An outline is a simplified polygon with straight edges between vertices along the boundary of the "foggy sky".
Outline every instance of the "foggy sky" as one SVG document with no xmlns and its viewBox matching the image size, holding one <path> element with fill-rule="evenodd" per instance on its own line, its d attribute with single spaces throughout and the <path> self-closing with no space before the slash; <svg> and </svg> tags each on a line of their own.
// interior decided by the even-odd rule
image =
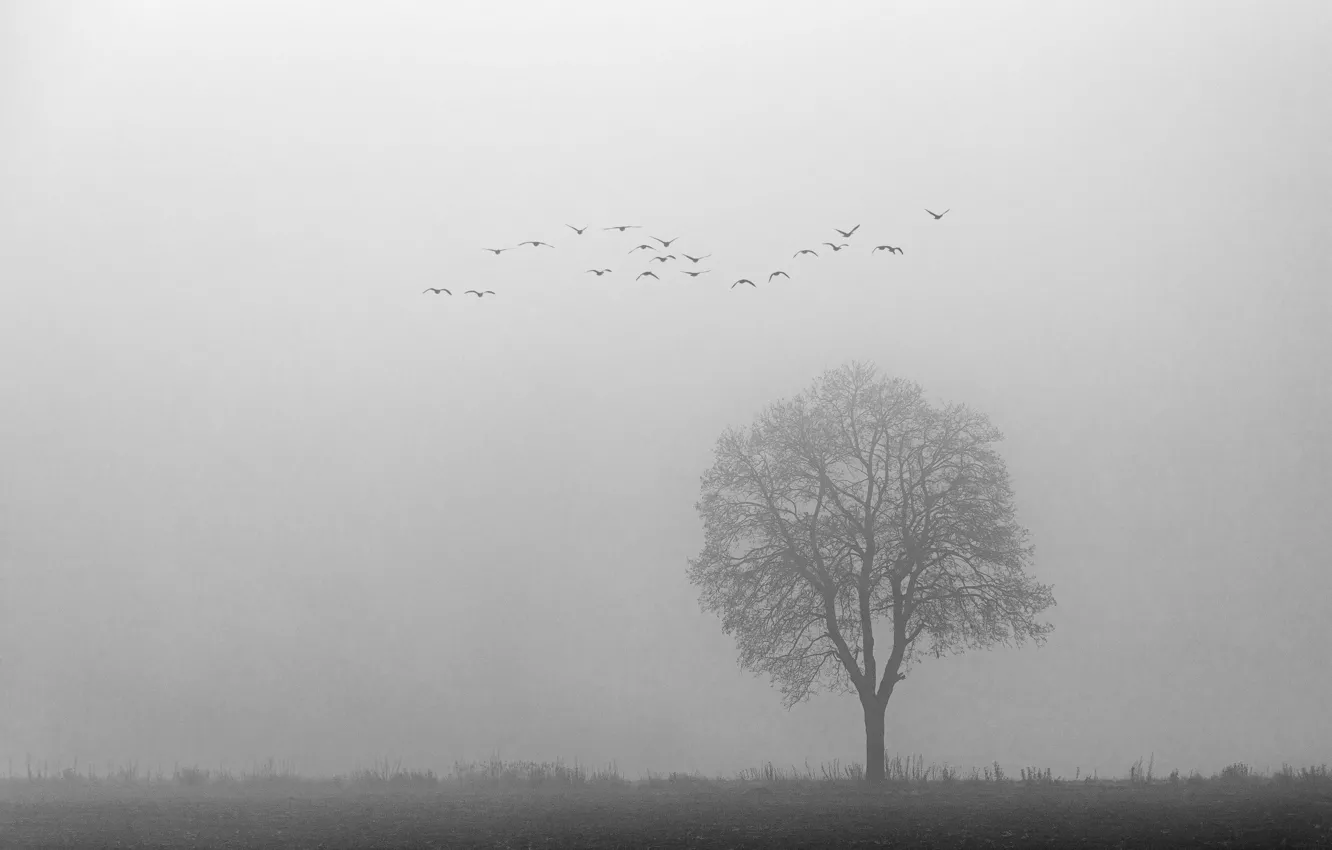
<svg viewBox="0 0 1332 850">
<path fill-rule="evenodd" d="M 1036 579 L 1055 585 L 1048 645 L 923 661 L 895 692 L 887 713 L 888 749 L 940 762 L 1121 774 L 1141 755 L 1182 770 L 1332 761 L 1328 532 L 1332 190 L 1327 3 L 874 3 L 686 2 L 650 7 L 602 1 L 529 3 L 8 3 L 0 18 L 0 758 L 245 766 L 272 755 L 317 774 L 391 755 L 423 769 L 486 756 L 715 773 L 759 764 L 859 760 L 865 740 L 857 701 L 832 694 L 785 711 L 769 682 L 737 669 L 735 649 L 685 578 L 703 538 L 694 503 L 717 436 L 851 358 L 922 384 L 930 399 L 971 404 L 1001 428 L 1021 522 L 1033 532 Z M 646 262 L 625 252 L 649 233 L 711 258 L 711 276 L 633 283 Z M 851 252 L 790 260 L 860 222 Z M 439 285 L 497 290 L 483 301 L 420 295 Z M 795 278 L 753 291 L 726 285 L 782 268 Z M 484 254 L 532 238 L 558 247 Z M 886 241 L 905 255 L 868 254 Z"/>
</svg>

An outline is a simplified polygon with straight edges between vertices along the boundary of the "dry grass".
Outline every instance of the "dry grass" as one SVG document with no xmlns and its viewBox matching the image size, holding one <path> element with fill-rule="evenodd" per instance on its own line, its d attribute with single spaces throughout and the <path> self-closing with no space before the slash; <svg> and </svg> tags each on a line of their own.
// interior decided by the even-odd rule
<svg viewBox="0 0 1332 850">
<path fill-rule="evenodd" d="M 857 763 L 781 768 L 769 762 L 727 778 L 675 773 L 626 779 L 613 764 L 591 770 L 579 764 L 489 761 L 457 764 L 446 777 L 385 761 L 334 778 L 302 778 L 291 766 L 270 760 L 240 774 L 188 766 L 142 774 L 134 764 L 101 771 L 40 768 L 0 783 L 0 831 L 6 846 L 243 847 L 472 846 L 517 847 L 750 847 L 877 846 L 1002 848 L 1030 846 L 1332 847 L 1332 776 L 1324 766 L 1260 773 L 1238 763 L 1211 777 L 1171 775 L 1163 781 L 1136 762 L 1125 779 L 1059 778 L 1040 768 L 1024 767 L 1012 778 L 997 764 L 969 771 L 925 763 L 918 757 L 889 759 L 888 782 L 868 787 Z"/>
</svg>

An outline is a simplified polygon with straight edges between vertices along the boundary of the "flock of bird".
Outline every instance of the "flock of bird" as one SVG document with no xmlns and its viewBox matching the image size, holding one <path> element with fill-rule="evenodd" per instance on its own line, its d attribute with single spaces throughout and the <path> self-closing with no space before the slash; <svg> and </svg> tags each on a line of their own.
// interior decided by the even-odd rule
<svg viewBox="0 0 1332 850">
<path fill-rule="evenodd" d="M 632 248 L 628 253 L 633 254 L 642 250 L 653 251 L 657 254 L 649 258 L 648 262 L 659 262 L 663 264 L 683 257 L 695 266 L 713 255 L 707 254 L 696 257 L 682 251 L 680 255 L 661 253 L 670 249 L 681 237 L 675 237 L 668 240 L 650 236 L 658 245 L 643 243 Z M 555 248 L 552 244 L 537 240 L 526 240 L 513 247 L 481 249 L 498 256 L 507 251 L 516 250 L 524 246 Z M 870 254 L 885 250 L 890 254 L 904 254 L 904 250 L 898 246 L 884 244 L 873 247 Z M 452 289 L 441 287 L 427 287 L 422 294 L 453 295 Z M 680 269 L 681 273 L 694 278 L 710 273 L 711 269 Z M 851 239 L 860 228 L 858 224 L 848 230 L 834 229 L 842 239 Z M 821 246 L 827 246 L 835 253 L 850 247 L 850 243 L 823 242 Z M 630 229 L 641 229 L 642 225 L 615 225 L 602 230 L 625 232 Z M 495 290 L 465 290 L 464 295 L 474 295 L 479 299 L 487 295 L 495 295 Z M 757 289 L 757 284 L 747 278 L 739 278 L 730 285 L 731 290 L 744 284 Z M 792 260 L 804 255 L 820 256 L 816 249 L 800 249 L 792 256 Z M 776 270 L 767 277 L 768 283 L 778 277 L 791 278 L 785 270 Z M 609 268 L 594 268 L 585 271 L 600 277 L 613 271 Z M 648 277 L 659 280 L 659 276 L 651 270 L 646 270 L 636 276 L 635 281 Z M 590 226 L 578 227 L 566 224 L 580 238 Z M 942 219 L 952 208 L 941 213 L 925 210 L 936 221 Z"/>
</svg>

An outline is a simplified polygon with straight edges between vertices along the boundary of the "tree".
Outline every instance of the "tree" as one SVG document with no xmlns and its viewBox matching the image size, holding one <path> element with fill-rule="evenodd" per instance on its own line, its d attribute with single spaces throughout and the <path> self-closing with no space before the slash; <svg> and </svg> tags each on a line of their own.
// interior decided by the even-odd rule
<svg viewBox="0 0 1332 850">
<path fill-rule="evenodd" d="M 700 556 L 689 562 L 690 582 L 699 587 L 701 608 L 720 616 L 725 633 L 736 636 L 741 667 L 769 675 L 781 688 L 788 709 L 817 692 L 820 684 L 859 695 L 866 728 L 866 780 L 884 779 L 885 711 L 893 690 L 924 651 L 938 656 L 999 644 L 1042 643 L 1053 627 L 1035 618 L 1054 603 L 1051 587 L 1035 582 L 1025 571 L 1033 556 L 1026 531 L 1014 521 L 1013 496 L 1005 465 L 991 446 L 1003 438 L 984 416 L 959 405 L 930 407 L 917 384 L 878 376 L 872 366 L 854 363 L 826 372 L 804 393 L 769 406 L 747 430 L 729 429 L 717 440 L 714 465 L 703 475 L 699 510 L 706 537 Z M 875 629 L 885 630 L 891 639 L 883 666 Z"/>
</svg>

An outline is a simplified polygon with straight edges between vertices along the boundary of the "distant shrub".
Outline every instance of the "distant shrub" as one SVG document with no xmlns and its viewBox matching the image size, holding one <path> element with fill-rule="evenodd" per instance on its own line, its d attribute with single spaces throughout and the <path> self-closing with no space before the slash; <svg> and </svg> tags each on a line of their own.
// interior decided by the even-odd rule
<svg viewBox="0 0 1332 850">
<path fill-rule="evenodd" d="M 200 768 L 195 765 L 183 768 L 174 768 L 172 782 L 189 787 L 206 785 L 210 780 L 211 775 L 209 770 Z"/>
<path fill-rule="evenodd" d="M 1297 783 L 1304 784 L 1326 784 L 1332 781 L 1332 775 L 1330 775 L 1326 764 L 1319 766 L 1311 766 L 1307 768 L 1301 768 L 1297 771 L 1289 764 L 1283 763 L 1280 771 L 1272 776 L 1275 783 L 1284 786 L 1290 786 Z"/>
<path fill-rule="evenodd" d="M 1136 784 L 1151 784 L 1153 777 L 1154 753 L 1145 770 L 1144 770 L 1141 756 L 1134 764 L 1130 766 L 1130 782 Z"/>
<path fill-rule="evenodd" d="M 629 786 L 630 782 L 619 773 L 617 764 L 613 761 L 603 770 L 596 770 L 587 778 L 588 784 L 608 788 L 620 788 Z"/>
<path fill-rule="evenodd" d="M 493 756 L 487 763 L 455 764 L 454 775 L 467 785 L 488 785 L 492 787 L 515 787 L 521 785 L 532 787 L 558 786 L 567 787 L 584 785 L 588 779 L 585 769 L 578 764 L 568 765 L 558 759 L 554 762 L 537 762 L 523 761 L 507 762 Z"/>
<path fill-rule="evenodd" d="M 1220 773 L 1219 778 L 1225 782 L 1243 782 L 1248 780 L 1255 775 L 1251 768 L 1246 764 L 1242 762 L 1237 762 L 1223 768 Z"/>
<path fill-rule="evenodd" d="M 1054 780 L 1051 769 L 1047 768 L 1043 770 L 1035 767 L 1020 768 L 1021 781 L 1025 784 L 1030 785 L 1054 785 Z"/>
</svg>

